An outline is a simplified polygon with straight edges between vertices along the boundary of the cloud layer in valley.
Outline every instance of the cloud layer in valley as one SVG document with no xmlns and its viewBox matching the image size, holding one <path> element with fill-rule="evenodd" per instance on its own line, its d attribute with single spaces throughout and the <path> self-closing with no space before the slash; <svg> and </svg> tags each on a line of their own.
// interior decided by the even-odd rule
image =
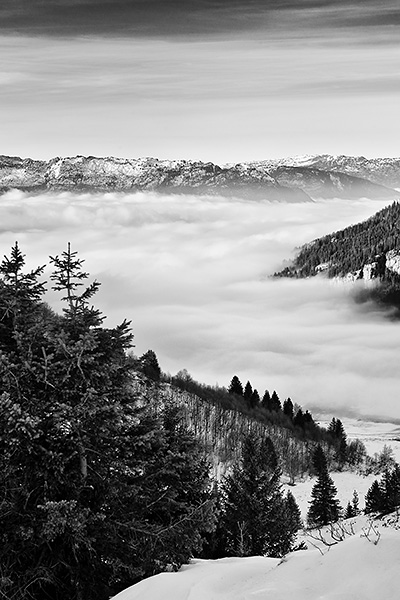
<svg viewBox="0 0 400 600">
<path fill-rule="evenodd" d="M 398 418 L 397 393 L 400 383 L 400 375 L 397 367 L 398 326 L 371 306 L 354 304 L 348 286 L 315 279 L 303 281 L 273 280 L 268 277 L 292 255 L 295 246 L 368 217 L 383 206 L 381 202 L 337 200 L 296 205 L 246 201 L 235 199 L 147 194 L 72 195 L 68 193 L 31 196 L 15 191 L 3 195 L 0 207 L 0 240 L 3 254 L 17 239 L 31 267 L 47 262 L 48 255 L 61 254 L 69 240 L 84 259 L 87 270 L 102 283 L 97 303 L 108 317 L 107 324 L 115 324 L 125 318 L 132 319 L 137 355 L 151 348 L 157 353 L 163 370 L 174 373 L 185 367 L 196 380 L 227 385 L 235 373 L 244 383 L 249 379 L 262 395 L 267 388 L 315 410 L 332 408 L 344 414 L 354 412 L 381 417 Z M 51 293 L 48 300 L 59 307 Z"/>
</svg>

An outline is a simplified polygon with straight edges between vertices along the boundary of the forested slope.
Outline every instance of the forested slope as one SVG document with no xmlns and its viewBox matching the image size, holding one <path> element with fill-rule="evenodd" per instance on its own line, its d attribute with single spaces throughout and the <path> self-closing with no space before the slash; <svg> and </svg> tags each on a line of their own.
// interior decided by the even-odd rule
<svg viewBox="0 0 400 600">
<path fill-rule="evenodd" d="M 47 286 L 42 280 L 44 266 L 27 272 L 24 257 L 17 242 L 0 264 L 0 488 L 0 595 L 15 600 L 105 600 L 120 590 L 144 578 L 167 569 L 177 569 L 201 550 L 205 557 L 262 554 L 281 557 L 294 547 L 296 533 L 301 524 L 298 507 L 292 496 L 283 492 L 280 480 L 283 470 L 292 480 L 316 468 L 315 449 L 319 442 L 332 466 L 356 465 L 366 457 L 364 447 L 347 441 L 341 421 L 333 418 L 328 430 L 318 427 L 310 414 L 286 399 L 282 406 L 277 393 L 265 392 L 262 400 L 248 381 L 244 388 L 235 375 L 228 390 L 199 384 L 183 373 L 171 378 L 163 375 L 153 350 L 138 358 L 131 353 L 133 333 L 127 320 L 112 329 L 103 326 L 104 316 L 91 303 L 100 285 L 96 280 L 87 285 L 83 262 L 69 246 L 62 254 L 50 257 L 52 272 L 50 276 L 53 291 L 61 294 L 65 309 L 58 315 L 42 300 Z"/>
<path fill-rule="evenodd" d="M 275 277 L 288 277 L 301 278 L 310 277 L 322 274 L 330 278 L 337 277 L 373 282 L 377 285 L 365 290 L 365 297 L 371 297 L 376 301 L 400 307 L 400 205 L 398 201 L 383 209 L 364 222 L 356 224 L 313 241 L 302 247 L 291 265 L 276 273 Z"/>
</svg>

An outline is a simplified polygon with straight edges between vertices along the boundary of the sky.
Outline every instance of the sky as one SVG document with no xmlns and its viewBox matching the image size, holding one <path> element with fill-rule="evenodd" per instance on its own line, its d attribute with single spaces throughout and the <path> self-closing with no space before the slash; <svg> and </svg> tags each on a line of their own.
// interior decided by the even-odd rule
<svg viewBox="0 0 400 600">
<path fill-rule="evenodd" d="M 104 2 L 96 0 L 2 0 L 0 8 L 0 123 L 2 154 L 46 158 L 78 154 L 101 156 L 184 158 L 224 163 L 310 153 L 353 154 L 371 157 L 398 155 L 400 88 L 400 7 L 397 0 L 273 0 L 121 0 Z"/>
</svg>

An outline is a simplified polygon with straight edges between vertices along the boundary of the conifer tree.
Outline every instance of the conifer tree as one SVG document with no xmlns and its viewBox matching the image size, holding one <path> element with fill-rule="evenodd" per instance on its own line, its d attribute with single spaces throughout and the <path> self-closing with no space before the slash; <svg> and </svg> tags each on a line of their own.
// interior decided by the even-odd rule
<svg viewBox="0 0 400 600">
<path fill-rule="evenodd" d="M 257 389 L 254 389 L 251 396 L 250 401 L 250 406 L 253 408 L 259 406 L 260 402 L 260 398 Z"/>
<path fill-rule="evenodd" d="M 336 488 L 329 474 L 325 463 L 321 460 L 320 463 L 317 482 L 313 487 L 311 493 L 311 500 L 307 518 L 309 525 L 313 527 L 319 527 L 338 520 L 340 513 L 339 501 L 335 498 L 337 492 Z"/>
<path fill-rule="evenodd" d="M 382 491 L 378 481 L 374 480 L 367 493 L 365 497 L 365 513 L 379 512 L 384 511 L 385 504 L 384 499 L 384 495 Z"/>
<path fill-rule="evenodd" d="M 153 350 L 149 350 L 140 357 L 140 365 L 143 372 L 148 378 L 154 381 L 159 381 L 161 376 L 161 369 L 156 355 Z"/>
<path fill-rule="evenodd" d="M 283 406 L 283 413 L 291 420 L 293 420 L 294 414 L 294 406 L 292 401 L 290 397 L 284 401 Z"/>
<path fill-rule="evenodd" d="M 299 507 L 293 495 L 289 490 L 287 493 L 285 501 L 286 503 L 286 521 L 288 529 L 292 534 L 296 534 L 303 524 L 302 523 L 301 512 Z"/>
<path fill-rule="evenodd" d="M 381 484 L 383 491 L 385 500 L 386 510 L 387 512 L 391 512 L 400 506 L 400 466 L 396 463 L 392 470 L 386 470 L 383 475 Z"/>
<path fill-rule="evenodd" d="M 274 390 L 271 396 L 271 402 L 270 400 L 271 410 L 277 412 L 281 410 L 281 404 L 280 400 L 276 391 Z"/>
<path fill-rule="evenodd" d="M 248 380 L 245 386 L 243 396 L 245 401 L 250 405 L 251 400 L 253 393 L 252 385 L 251 384 Z"/>
<path fill-rule="evenodd" d="M 265 390 L 261 403 L 262 408 L 263 408 L 269 411 L 271 410 L 271 398 L 270 394 L 268 390 Z"/>
<path fill-rule="evenodd" d="M 352 518 L 356 515 L 352 505 L 350 501 L 349 501 L 347 505 L 345 510 L 344 517 L 346 519 Z"/>
<path fill-rule="evenodd" d="M 328 432 L 335 444 L 336 448 L 336 458 L 339 464 L 339 467 L 342 467 L 346 461 L 347 457 L 347 438 L 344 427 L 340 419 L 332 418 L 328 428 Z"/>
<path fill-rule="evenodd" d="M 327 470 L 327 460 L 325 454 L 321 445 L 317 443 L 317 445 L 313 451 L 311 459 L 312 461 L 312 465 L 314 473 L 318 475 L 323 471 Z"/>
<path fill-rule="evenodd" d="M 396 462 L 395 465 L 392 469 L 386 468 L 382 476 L 380 483 L 376 480 L 372 484 L 367 493 L 365 499 L 365 513 L 376 512 L 387 513 L 391 512 L 400 506 L 400 467 Z"/>
<path fill-rule="evenodd" d="M 358 494 L 356 490 L 354 490 L 352 499 L 351 504 L 353 510 L 354 516 L 358 516 L 356 515 L 360 514 L 359 503 L 359 498 Z"/>
<path fill-rule="evenodd" d="M 227 543 L 226 551 L 228 555 L 250 556 L 256 554 L 272 556 L 281 556 L 290 550 L 294 538 L 293 523 L 288 517 L 288 511 L 292 508 L 292 503 L 287 504 L 282 494 L 280 482 L 280 471 L 275 451 L 270 438 L 258 439 L 254 434 L 248 434 L 243 443 L 241 464 L 235 467 L 231 475 L 226 479 L 223 489 L 225 500 L 224 504 L 223 527 L 226 533 Z"/>
<path fill-rule="evenodd" d="M 21 251 L 17 241 L 12 248 L 9 257 L 5 255 L 0 265 L 0 349 L 9 350 L 15 349 L 18 344 L 18 336 L 23 334 L 24 330 L 34 324 L 36 320 L 40 318 L 38 306 L 41 302 L 45 289 L 44 283 L 39 280 L 43 274 L 44 266 L 40 266 L 33 270 L 25 272 L 25 256 Z"/>
<path fill-rule="evenodd" d="M 243 388 L 242 384 L 239 379 L 236 375 L 234 375 L 231 381 L 230 385 L 228 389 L 229 394 L 235 394 L 241 396 L 243 396 Z"/>
<path fill-rule="evenodd" d="M 304 418 L 304 414 L 302 409 L 300 408 L 298 408 L 293 420 L 294 425 L 300 429 L 304 429 L 304 425 L 305 423 Z"/>
<path fill-rule="evenodd" d="M 337 436 L 336 418 L 334 417 L 333 417 L 328 427 L 328 432 L 331 436 L 332 438 L 336 438 Z"/>
</svg>

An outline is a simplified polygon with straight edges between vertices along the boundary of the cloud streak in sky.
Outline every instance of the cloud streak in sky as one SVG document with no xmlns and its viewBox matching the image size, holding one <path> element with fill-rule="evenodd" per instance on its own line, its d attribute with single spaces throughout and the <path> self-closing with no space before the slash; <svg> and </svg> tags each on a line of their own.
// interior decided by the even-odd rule
<svg viewBox="0 0 400 600">
<path fill-rule="evenodd" d="M 400 9 L 396 0 L 384 0 L 378 4 L 370 0 L 295 0 L 212 0 L 168 0 L 116 0 L 110 1 L 86 0 L 2 0 L 0 11 L 0 30 L 52 36 L 99 35 L 138 35 L 148 37 L 168 37 L 180 35 L 195 35 L 237 33 L 248 31 L 304 28 L 308 30 L 335 28 L 391 28 L 400 26 Z"/>
<path fill-rule="evenodd" d="M 279 268 L 295 247 L 316 237 L 368 217 L 384 205 L 378 201 L 335 201 L 298 205 L 247 202 L 236 199 L 163 196 L 155 194 L 72 195 L 68 193 L 31 197 L 19 192 L 10 192 L 3 197 L 0 209 L 0 240 L 3 254 L 18 240 L 32 267 L 45 262 L 47 256 L 61 253 L 69 240 L 85 261 L 86 270 L 102 282 L 97 303 L 113 325 L 125 318 L 132 319 L 137 354 L 151 348 L 157 353 L 162 368 L 173 373 L 185 367 L 200 381 L 227 385 L 235 373 L 245 382 L 249 379 L 262 394 L 266 388 L 309 407 L 392 417 L 398 416 L 397 396 L 400 380 L 397 364 L 398 327 L 369 305 L 356 306 L 346 285 L 334 285 L 324 280 L 297 281 L 272 280 L 267 276 Z M 54 295 L 48 298 L 58 308 Z"/>
</svg>

